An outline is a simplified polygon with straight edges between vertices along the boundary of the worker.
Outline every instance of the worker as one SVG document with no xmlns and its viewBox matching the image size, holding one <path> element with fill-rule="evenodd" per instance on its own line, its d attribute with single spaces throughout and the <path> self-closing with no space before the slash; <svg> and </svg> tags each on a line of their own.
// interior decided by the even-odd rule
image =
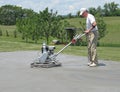
<svg viewBox="0 0 120 92">
<path fill-rule="evenodd" d="M 88 66 L 93 67 L 97 66 L 98 64 L 97 51 L 96 46 L 97 48 L 98 34 L 98 29 L 97 24 L 95 18 L 92 14 L 90 14 L 86 8 L 81 8 L 80 11 L 80 16 L 84 17 L 85 19 L 86 17 L 86 30 L 84 31 L 86 34 L 88 46 L 88 59 L 89 61 Z"/>
</svg>

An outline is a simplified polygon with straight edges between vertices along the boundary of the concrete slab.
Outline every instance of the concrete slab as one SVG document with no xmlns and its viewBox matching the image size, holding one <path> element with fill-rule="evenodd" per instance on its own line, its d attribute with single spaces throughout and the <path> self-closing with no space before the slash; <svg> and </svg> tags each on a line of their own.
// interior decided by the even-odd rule
<svg viewBox="0 0 120 92">
<path fill-rule="evenodd" d="M 120 62 L 107 61 L 101 60 L 99 62 L 99 66 L 97 67 L 92 68 L 87 66 L 87 59 L 88 58 L 79 56 L 65 55 L 61 54 L 57 56 L 58 60 L 62 63 L 62 66 L 60 67 L 48 68 L 30 68 L 30 63 L 32 63 L 32 60 L 37 57 L 37 55 L 38 51 L 18 51 L 16 52 L 1 52 L 0 55 L 0 92 L 120 92 Z"/>
</svg>

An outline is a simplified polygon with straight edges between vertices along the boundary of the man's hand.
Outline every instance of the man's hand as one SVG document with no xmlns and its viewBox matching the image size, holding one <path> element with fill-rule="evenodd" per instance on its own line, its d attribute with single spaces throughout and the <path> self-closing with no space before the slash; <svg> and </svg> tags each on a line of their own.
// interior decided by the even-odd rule
<svg viewBox="0 0 120 92">
<path fill-rule="evenodd" d="M 72 39 L 72 43 L 75 44 L 76 42 L 76 40 L 74 39 Z"/>
<path fill-rule="evenodd" d="M 88 33 L 90 32 L 90 30 L 86 30 L 83 32 Z"/>
</svg>

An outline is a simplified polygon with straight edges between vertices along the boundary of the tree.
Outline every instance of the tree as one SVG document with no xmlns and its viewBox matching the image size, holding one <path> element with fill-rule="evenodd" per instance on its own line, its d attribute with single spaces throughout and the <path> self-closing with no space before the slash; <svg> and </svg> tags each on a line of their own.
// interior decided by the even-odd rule
<svg viewBox="0 0 120 92">
<path fill-rule="evenodd" d="M 49 43 L 49 38 L 54 32 L 54 35 L 57 29 L 58 23 L 60 22 L 60 18 L 57 16 L 57 12 L 53 13 L 53 11 L 52 9 L 49 13 L 49 9 L 47 7 L 46 9 L 42 11 L 38 14 L 40 14 L 40 19 L 39 19 L 41 24 L 42 30 L 42 34 L 46 37 L 47 43 L 48 45 Z"/>
<path fill-rule="evenodd" d="M 119 9 L 117 9 L 116 13 L 115 11 L 116 16 L 120 16 L 120 7 Z"/>
<path fill-rule="evenodd" d="M 118 6 L 120 4 L 115 4 L 115 2 L 110 2 L 112 3 L 106 3 L 104 6 L 104 11 L 106 16 L 115 16 L 118 9 L 119 9 Z"/>
<path fill-rule="evenodd" d="M 20 7 L 15 6 L 11 5 L 5 5 L 1 7 L 0 8 L 0 24 L 7 25 L 15 25 L 16 21 L 16 18 L 21 17 L 22 13 L 22 8 Z"/>
<path fill-rule="evenodd" d="M 89 8 L 89 12 L 94 15 L 98 14 L 97 13 L 97 11 L 94 7 L 90 7 L 92 8 Z"/>
<path fill-rule="evenodd" d="M 99 14 L 101 16 L 105 15 L 104 14 L 103 9 L 100 7 L 102 6 L 98 6 L 96 10 L 98 12 L 95 14 Z"/>
<path fill-rule="evenodd" d="M 31 38 L 34 34 L 33 32 L 36 30 L 35 24 L 36 26 L 36 14 L 35 16 L 36 13 L 32 11 L 34 10 L 29 10 L 25 9 L 24 11 L 27 13 L 21 18 L 18 18 L 17 21 L 16 25 L 19 32 L 22 33 L 22 38 L 26 40 L 27 43 L 29 38 L 30 40 Z"/>
<path fill-rule="evenodd" d="M 34 14 L 31 18 L 32 18 L 31 25 L 32 27 L 31 32 L 32 36 L 32 40 L 36 40 L 35 41 L 36 44 L 37 42 L 38 41 L 41 36 L 42 38 L 42 34 L 41 30 L 42 32 L 42 27 L 40 21 L 37 19 L 39 19 L 39 15 L 38 14 Z"/>
<path fill-rule="evenodd" d="M 101 6 L 96 7 L 98 8 L 91 7 L 88 9 L 91 14 L 95 15 L 99 13 L 101 17 L 102 16 L 119 16 L 120 14 L 120 9 L 118 8 L 119 4 L 114 3 L 116 2 L 113 2 L 109 3 L 105 3 L 102 10 Z"/>
<path fill-rule="evenodd" d="M 109 7 L 107 3 L 104 5 L 104 12 L 105 16 L 109 16 L 110 14 Z"/>
<path fill-rule="evenodd" d="M 31 10 L 32 11 L 28 10 L 23 10 L 25 11 L 24 15 L 25 14 L 22 18 L 17 19 L 17 21 L 16 25 L 18 29 L 18 31 L 22 33 L 22 37 L 26 40 L 27 43 L 29 38 L 30 39 L 32 38 L 33 41 L 34 39 L 36 44 L 38 39 L 39 40 L 40 36 L 42 38 L 46 38 L 47 44 L 49 44 L 49 39 L 51 36 L 54 37 L 60 37 L 58 36 L 61 31 L 63 31 L 63 22 L 61 22 L 61 17 L 59 16 L 57 16 L 57 12 L 53 13 L 52 9 L 49 13 L 49 9 L 47 8 L 44 10 L 39 12 L 39 14 L 36 13 Z"/>
<path fill-rule="evenodd" d="M 99 37 L 98 40 L 99 40 L 104 37 L 107 33 L 106 28 L 106 23 L 104 21 L 102 15 L 101 17 L 99 13 L 97 14 L 96 15 L 96 19 L 99 33 Z"/>
<path fill-rule="evenodd" d="M 77 18 L 78 17 L 80 16 L 80 12 L 79 10 L 76 14 Z"/>
<path fill-rule="evenodd" d="M 63 21 L 60 21 L 57 28 L 56 36 L 59 40 L 60 38 L 60 42 L 63 43 L 67 42 L 68 39 L 70 39 L 70 35 L 68 38 L 67 34 L 67 30 L 66 32 L 65 28 L 70 26 L 70 24 L 65 20 L 61 20 Z"/>
</svg>

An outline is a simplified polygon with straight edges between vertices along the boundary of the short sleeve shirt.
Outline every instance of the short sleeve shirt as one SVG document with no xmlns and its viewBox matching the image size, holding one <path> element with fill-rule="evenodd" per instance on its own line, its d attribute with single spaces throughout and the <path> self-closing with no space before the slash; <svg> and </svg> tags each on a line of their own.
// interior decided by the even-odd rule
<svg viewBox="0 0 120 92">
<path fill-rule="evenodd" d="M 86 29 L 90 29 L 92 26 L 93 22 L 95 22 L 96 21 L 94 16 L 92 14 L 88 14 L 87 18 L 86 19 Z M 97 25 L 96 27 L 91 30 L 94 31 L 98 30 L 98 29 Z"/>
</svg>

